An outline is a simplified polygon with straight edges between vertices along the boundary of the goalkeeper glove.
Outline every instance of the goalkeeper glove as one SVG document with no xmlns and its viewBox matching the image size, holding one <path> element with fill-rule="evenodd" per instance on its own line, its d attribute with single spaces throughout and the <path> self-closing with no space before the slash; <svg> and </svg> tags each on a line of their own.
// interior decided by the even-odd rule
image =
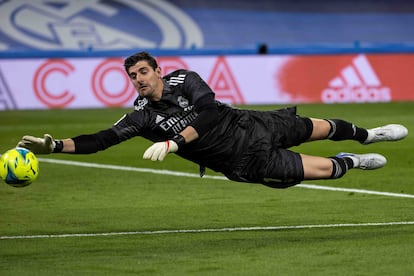
<svg viewBox="0 0 414 276">
<path fill-rule="evenodd" d="M 168 141 L 154 143 L 154 144 L 147 149 L 144 153 L 143 158 L 146 159 L 150 159 L 153 161 L 163 161 L 167 154 L 171 152 L 172 153 L 177 151 L 178 147 L 177 143 L 172 140 L 166 140 Z"/>
<path fill-rule="evenodd" d="M 28 149 L 34 153 L 37 154 L 49 154 L 56 151 L 56 142 L 51 135 L 47 134 L 44 134 L 44 138 L 41 138 L 27 135 L 23 137 L 21 141 L 19 141 L 17 145 L 18 147 L 22 147 Z M 58 147 L 62 147 L 61 143 Z"/>
</svg>

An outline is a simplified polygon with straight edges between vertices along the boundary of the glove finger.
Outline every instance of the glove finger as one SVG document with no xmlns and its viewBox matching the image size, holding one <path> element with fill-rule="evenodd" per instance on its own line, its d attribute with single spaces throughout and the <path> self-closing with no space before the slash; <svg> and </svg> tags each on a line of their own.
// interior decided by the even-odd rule
<svg viewBox="0 0 414 276">
<path fill-rule="evenodd" d="M 31 136 L 23 136 L 21 141 L 18 142 L 17 147 L 22 147 L 27 148 L 29 149 L 33 144 L 37 142 L 38 138 Z"/>
<path fill-rule="evenodd" d="M 26 135 L 22 137 L 22 141 L 26 142 L 27 143 L 41 143 L 41 139 L 40 141 L 41 138 L 36 137 L 28 135 Z"/>
<path fill-rule="evenodd" d="M 150 159 L 153 161 L 163 161 L 163 160 L 168 152 L 167 151 L 167 146 L 165 142 L 158 142 L 156 143 L 155 143 L 144 152 L 143 158 L 146 159 Z"/>
<path fill-rule="evenodd" d="M 52 144 L 53 143 L 53 139 L 51 135 L 49 134 L 44 134 L 44 142 L 46 147 L 50 147 Z"/>
<path fill-rule="evenodd" d="M 27 141 L 22 141 L 24 140 L 20 141 L 19 141 L 17 145 L 17 147 L 22 147 L 26 148 L 30 146 L 32 143 Z"/>
<path fill-rule="evenodd" d="M 151 158 L 153 154 L 154 149 L 152 145 L 151 147 L 150 147 L 145 151 L 143 155 L 143 159 L 151 159 Z"/>
<path fill-rule="evenodd" d="M 163 161 L 167 153 L 167 152 L 164 147 L 160 147 L 155 151 L 152 161 Z"/>
<path fill-rule="evenodd" d="M 151 153 L 151 158 L 150 156 L 151 161 L 158 161 L 159 151 L 159 145 L 157 145 L 159 144 L 155 145 L 154 144 L 153 149 Z"/>
<path fill-rule="evenodd" d="M 168 152 L 168 146 L 167 142 L 161 142 L 159 143 L 158 143 L 153 155 L 154 155 L 152 160 L 155 161 L 163 161 L 166 156 Z"/>
</svg>

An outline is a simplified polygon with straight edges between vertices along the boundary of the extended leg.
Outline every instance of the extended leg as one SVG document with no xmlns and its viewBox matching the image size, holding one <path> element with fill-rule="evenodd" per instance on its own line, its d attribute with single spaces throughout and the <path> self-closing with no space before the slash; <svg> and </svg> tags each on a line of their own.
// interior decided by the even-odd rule
<svg viewBox="0 0 414 276">
<path fill-rule="evenodd" d="M 312 180 L 313 179 L 334 179 L 342 177 L 349 169 L 356 168 L 367 170 L 377 169 L 383 167 L 387 162 L 385 157 L 379 154 L 373 153 L 363 154 L 341 153 L 336 156 L 327 158 L 324 157 L 312 156 L 301 154 L 304 173 L 304 179 Z"/>
<path fill-rule="evenodd" d="M 313 129 L 309 141 L 328 139 L 336 141 L 347 140 L 354 140 L 359 142 L 362 144 L 368 144 L 383 141 L 397 141 L 405 138 L 408 134 L 407 128 L 399 124 L 391 124 L 371 129 L 365 129 L 357 126 L 349 122 L 339 119 L 327 119 L 329 120 L 311 118 L 313 125 Z"/>
<path fill-rule="evenodd" d="M 311 141 L 315 140 L 328 139 L 336 141 L 345 140 L 354 140 L 358 141 L 362 143 L 366 140 L 368 136 L 368 132 L 366 129 L 358 127 L 351 123 L 343 120 L 337 119 L 330 119 L 328 120 L 311 118 L 313 125 L 313 130 L 311 136 L 309 140 Z"/>
</svg>

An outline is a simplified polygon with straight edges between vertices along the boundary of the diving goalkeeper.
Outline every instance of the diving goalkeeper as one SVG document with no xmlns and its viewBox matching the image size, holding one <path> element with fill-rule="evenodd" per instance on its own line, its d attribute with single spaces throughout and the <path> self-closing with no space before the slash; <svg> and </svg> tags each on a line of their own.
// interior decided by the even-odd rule
<svg viewBox="0 0 414 276">
<path fill-rule="evenodd" d="M 134 110 L 124 116 L 109 128 L 92 134 L 84 134 L 65 139 L 55 139 L 47 133 L 43 137 L 25 136 L 18 142 L 18 146 L 27 148 L 36 154 L 65 153 L 88 154 L 104 150 L 136 136 L 141 136 L 154 142 L 143 154 L 143 158 L 155 161 L 162 161 L 170 153 L 174 153 L 199 165 L 201 177 L 206 167 L 222 173 L 231 180 L 241 182 L 258 183 L 275 188 L 285 188 L 299 183 L 304 180 L 340 178 L 351 169 L 355 168 L 369 170 L 380 168 L 386 164 L 386 157 L 376 153 L 361 154 L 343 153 L 328 157 L 312 156 L 294 152 L 290 148 L 305 142 L 326 139 L 335 141 L 353 140 L 363 145 L 383 141 L 397 141 L 407 136 L 408 130 L 402 125 L 392 124 L 367 130 L 341 119 L 320 119 L 297 116 L 295 107 L 269 111 L 258 111 L 237 109 L 215 100 L 215 94 L 196 72 L 185 70 L 178 70 L 163 76 L 155 58 L 146 52 L 140 52 L 125 59 L 124 65 L 126 72 L 137 91 L 138 96 L 134 103 Z"/>
</svg>

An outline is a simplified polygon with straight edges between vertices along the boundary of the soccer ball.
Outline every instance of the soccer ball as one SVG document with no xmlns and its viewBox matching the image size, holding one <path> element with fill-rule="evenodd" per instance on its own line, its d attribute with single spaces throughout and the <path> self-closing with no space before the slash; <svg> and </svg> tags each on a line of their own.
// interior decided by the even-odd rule
<svg viewBox="0 0 414 276">
<path fill-rule="evenodd" d="M 0 158 L 0 177 L 8 184 L 15 187 L 24 187 L 30 184 L 37 179 L 39 172 L 39 163 L 37 158 L 32 152 L 25 148 L 17 147 L 18 148 L 11 149 L 4 153 Z"/>
</svg>

